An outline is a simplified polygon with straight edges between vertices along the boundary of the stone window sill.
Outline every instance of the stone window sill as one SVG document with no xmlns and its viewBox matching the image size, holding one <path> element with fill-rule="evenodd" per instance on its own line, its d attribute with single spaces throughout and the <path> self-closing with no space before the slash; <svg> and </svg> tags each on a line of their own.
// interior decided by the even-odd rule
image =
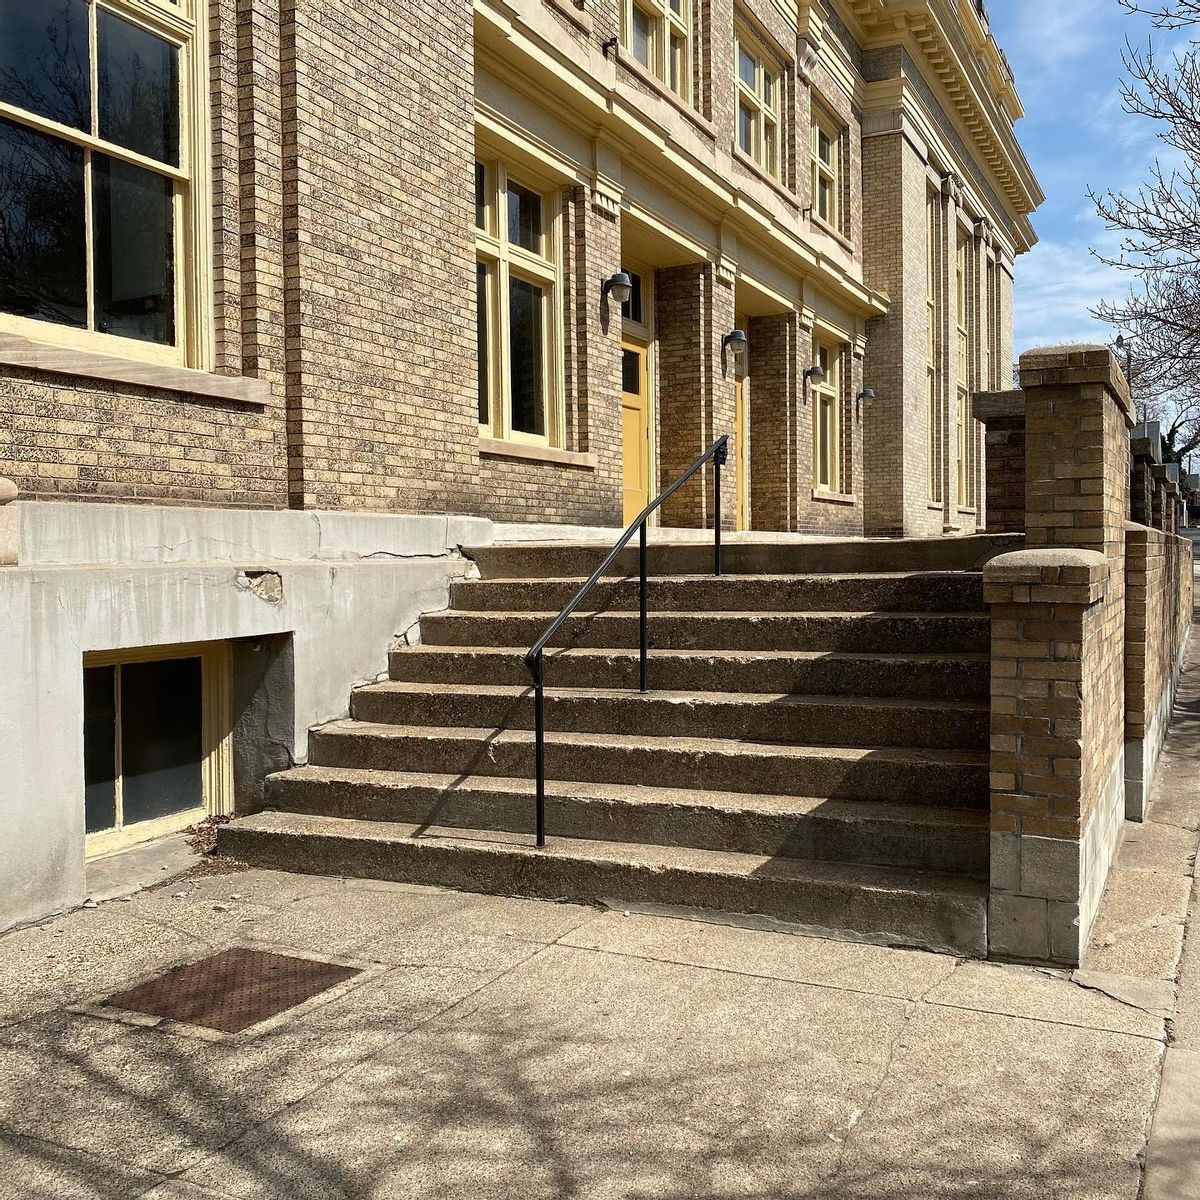
<svg viewBox="0 0 1200 1200">
<path fill-rule="evenodd" d="M 717 135 L 716 126 L 668 87 L 665 83 L 630 56 L 626 50 L 618 44 L 615 53 L 617 63 L 653 89 L 657 95 L 667 102 L 699 129 L 706 136 L 715 139 Z"/>
<path fill-rule="evenodd" d="M 0 333 L 0 365 L 91 380 L 98 380 L 178 393 L 190 399 L 217 400 L 259 408 L 278 407 L 267 381 L 249 378 L 219 375 L 199 370 L 154 363 L 38 342 L 18 334 Z"/>
<path fill-rule="evenodd" d="M 570 451 L 548 446 L 482 436 L 479 440 L 479 452 L 481 456 L 503 458 L 590 470 L 594 470 L 597 464 L 594 453 Z"/>
<path fill-rule="evenodd" d="M 593 30 L 593 20 L 590 14 L 582 9 L 577 7 L 568 0 L 545 0 L 549 7 L 563 15 L 585 33 L 591 34 Z"/>
<path fill-rule="evenodd" d="M 734 160 L 745 167 L 763 182 L 769 186 L 787 202 L 791 207 L 799 207 L 799 198 L 786 187 L 779 179 L 772 175 L 734 142 L 731 146 L 732 153 Z"/>
<path fill-rule="evenodd" d="M 810 211 L 810 221 L 817 229 L 831 237 L 852 255 L 855 255 L 855 247 L 852 241 L 833 226 L 817 215 L 815 211 Z"/>
<path fill-rule="evenodd" d="M 820 488 L 812 488 L 812 500 L 849 505 L 857 504 L 857 498 L 854 494 L 834 492 Z"/>
</svg>

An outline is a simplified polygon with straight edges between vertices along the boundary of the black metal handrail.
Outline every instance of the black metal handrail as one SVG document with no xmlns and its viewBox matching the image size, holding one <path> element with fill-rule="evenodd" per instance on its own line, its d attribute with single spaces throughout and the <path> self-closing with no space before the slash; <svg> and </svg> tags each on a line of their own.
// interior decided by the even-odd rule
<svg viewBox="0 0 1200 1200">
<path fill-rule="evenodd" d="M 525 656 L 524 661 L 532 675 L 535 694 L 536 845 L 540 848 L 545 846 L 544 699 L 544 652 L 549 642 L 577 608 L 593 587 L 610 568 L 636 532 L 640 533 L 640 692 L 647 692 L 648 630 L 647 603 L 647 519 L 709 460 L 713 461 L 714 575 L 721 576 L 721 467 L 727 463 L 729 434 L 722 436 L 677 479 L 654 499 L 628 527 L 602 562 L 542 634 Z"/>
</svg>

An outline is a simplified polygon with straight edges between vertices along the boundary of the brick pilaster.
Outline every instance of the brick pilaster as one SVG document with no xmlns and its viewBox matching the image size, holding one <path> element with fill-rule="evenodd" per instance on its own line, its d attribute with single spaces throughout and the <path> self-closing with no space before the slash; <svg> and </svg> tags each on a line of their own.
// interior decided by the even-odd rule
<svg viewBox="0 0 1200 1200">
<path fill-rule="evenodd" d="M 1130 404 L 1126 384 L 1111 353 L 1103 348 L 1065 348 L 1033 352 L 1022 357 L 1021 374 L 1026 403 L 1026 550 L 1000 556 L 985 567 L 985 597 L 992 611 L 991 817 L 992 856 L 989 946 L 994 955 L 1074 965 L 1080 960 L 1119 835 L 1124 809 L 1124 524 L 1128 501 Z"/>
</svg>

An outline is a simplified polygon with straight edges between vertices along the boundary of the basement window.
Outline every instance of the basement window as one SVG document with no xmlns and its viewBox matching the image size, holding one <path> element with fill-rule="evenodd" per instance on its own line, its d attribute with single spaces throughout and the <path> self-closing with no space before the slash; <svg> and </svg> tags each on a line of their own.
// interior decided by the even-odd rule
<svg viewBox="0 0 1200 1200">
<path fill-rule="evenodd" d="M 179 831 L 210 814 L 228 812 L 230 768 L 227 669 L 227 649 L 222 643 L 85 655 L 83 675 L 84 711 L 84 806 L 87 855 L 94 856 Z"/>
</svg>

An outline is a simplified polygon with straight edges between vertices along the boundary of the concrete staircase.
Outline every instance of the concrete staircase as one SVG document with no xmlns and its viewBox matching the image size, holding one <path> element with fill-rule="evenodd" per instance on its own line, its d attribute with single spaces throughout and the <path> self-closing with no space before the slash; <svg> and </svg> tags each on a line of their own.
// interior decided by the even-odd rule
<svg viewBox="0 0 1200 1200">
<path fill-rule="evenodd" d="M 350 718 L 313 731 L 308 764 L 269 779 L 266 811 L 221 828 L 219 849 L 240 859 L 290 870 L 365 876 L 517 895 L 711 910 L 836 931 L 845 936 L 985 954 L 987 871 L 988 627 L 978 566 L 1006 543 L 982 537 L 950 541 L 726 546 L 726 576 L 711 577 L 711 549 L 700 545 L 652 546 L 650 694 L 637 691 L 637 583 L 617 576 L 599 585 L 547 661 L 547 849 L 533 847 L 533 699 L 521 657 L 603 555 L 595 546 L 495 547 L 472 552 L 482 577 L 455 585 L 452 610 L 422 620 L 422 645 L 393 652 L 389 680 L 354 692 Z"/>
</svg>

